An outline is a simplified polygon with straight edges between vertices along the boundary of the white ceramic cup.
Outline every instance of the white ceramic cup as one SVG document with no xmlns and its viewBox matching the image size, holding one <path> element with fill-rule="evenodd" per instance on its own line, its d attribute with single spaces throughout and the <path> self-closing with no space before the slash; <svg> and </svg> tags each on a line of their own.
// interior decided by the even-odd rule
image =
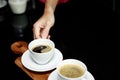
<svg viewBox="0 0 120 80">
<path fill-rule="evenodd" d="M 21 14 L 25 12 L 27 7 L 27 0 L 8 0 L 8 2 L 12 12 L 15 14 Z"/>
<path fill-rule="evenodd" d="M 28 44 L 28 50 L 30 51 L 30 55 L 33 60 L 34 61 L 38 64 L 43 65 L 41 64 L 46 64 L 53 58 L 55 51 L 55 45 L 53 41 L 49 39 L 36 39 L 32 41 Z M 43 52 L 37 52 L 33 51 L 34 48 L 38 46 L 40 46 L 41 45 L 46 45 L 50 47 L 50 48 L 47 47 L 47 48 L 44 48 L 44 49 L 48 50 L 46 49 L 49 48 L 47 49 L 51 49 L 49 51 Z M 40 51 L 39 49 L 38 51 Z"/>
<path fill-rule="evenodd" d="M 87 68 L 85 64 L 79 60 L 75 59 L 66 59 L 64 60 L 58 64 L 57 68 L 56 69 L 58 75 L 58 79 L 61 80 L 84 80 L 84 78 L 86 74 L 87 70 Z"/>
</svg>

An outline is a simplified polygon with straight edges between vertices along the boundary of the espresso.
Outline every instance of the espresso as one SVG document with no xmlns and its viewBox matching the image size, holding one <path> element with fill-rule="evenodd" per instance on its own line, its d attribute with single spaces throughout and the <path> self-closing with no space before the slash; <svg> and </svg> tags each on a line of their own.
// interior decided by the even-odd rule
<svg viewBox="0 0 120 80">
<path fill-rule="evenodd" d="M 61 74 L 66 77 L 71 78 L 76 78 L 82 76 L 84 73 L 84 69 L 80 66 L 76 64 L 66 64 L 62 66 L 59 68 L 60 75 Z"/>
<path fill-rule="evenodd" d="M 48 45 L 41 45 L 34 47 L 32 50 L 35 52 L 39 53 L 43 53 L 47 52 L 51 50 L 51 47 Z"/>
</svg>

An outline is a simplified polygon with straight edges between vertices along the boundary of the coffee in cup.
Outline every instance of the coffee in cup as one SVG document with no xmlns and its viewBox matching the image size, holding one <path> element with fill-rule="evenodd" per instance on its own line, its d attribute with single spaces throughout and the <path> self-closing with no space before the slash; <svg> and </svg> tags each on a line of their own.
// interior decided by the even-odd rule
<svg viewBox="0 0 120 80">
<path fill-rule="evenodd" d="M 34 62 L 36 62 L 38 64 L 45 64 L 49 62 L 53 57 L 55 52 L 54 53 L 55 49 L 55 45 L 53 41 L 49 39 L 36 39 L 32 41 L 28 44 L 28 50 L 30 51 L 30 55 Z"/>
<path fill-rule="evenodd" d="M 35 52 L 38 53 L 44 53 L 49 52 L 52 48 L 48 45 L 39 45 L 33 48 L 34 53 Z"/>
<path fill-rule="evenodd" d="M 57 72 L 60 80 L 82 80 L 84 77 L 86 73 L 87 69 L 86 65 L 82 62 L 78 60 L 74 59 L 66 59 L 62 61 L 57 67 Z"/>
</svg>

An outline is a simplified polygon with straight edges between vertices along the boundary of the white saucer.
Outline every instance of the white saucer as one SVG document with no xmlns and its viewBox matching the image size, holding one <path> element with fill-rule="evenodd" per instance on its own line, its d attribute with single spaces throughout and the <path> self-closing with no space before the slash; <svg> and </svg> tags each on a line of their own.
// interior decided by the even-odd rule
<svg viewBox="0 0 120 80">
<path fill-rule="evenodd" d="M 49 75 L 48 80 L 59 80 L 58 77 L 57 71 L 55 70 Z M 95 80 L 93 76 L 90 72 L 87 72 L 87 73 L 84 79 L 82 80 Z"/>
<path fill-rule="evenodd" d="M 56 68 L 56 67 L 59 63 L 60 62 L 63 60 L 63 56 L 61 52 L 57 49 L 55 49 L 55 54 L 49 63 L 48 63 L 44 65 L 40 65 L 35 63 L 30 56 L 30 52 L 28 50 L 26 51 L 25 52 L 22 56 L 21 61 L 24 67 L 25 67 L 30 70 L 38 72 L 42 72 L 51 70 L 55 68 Z"/>
</svg>

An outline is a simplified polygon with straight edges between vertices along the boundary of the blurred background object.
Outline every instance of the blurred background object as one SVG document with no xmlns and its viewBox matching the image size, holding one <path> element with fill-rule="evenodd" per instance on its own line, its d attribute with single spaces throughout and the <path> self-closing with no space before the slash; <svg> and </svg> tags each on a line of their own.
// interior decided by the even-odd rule
<svg viewBox="0 0 120 80">
<path fill-rule="evenodd" d="M 10 7 L 12 12 L 15 14 L 21 14 L 25 12 L 26 12 L 27 4 L 27 0 L 8 0 L 8 3 Z"/>
<path fill-rule="evenodd" d="M 7 5 L 7 1 L 5 0 L 0 0 L 0 8 L 2 8 L 6 6 Z"/>
<path fill-rule="evenodd" d="M 7 17 L 9 10 L 8 12 L 8 7 L 7 0 L 0 0 L 0 22 L 2 22 L 6 19 L 6 15 Z"/>
<path fill-rule="evenodd" d="M 14 15 L 12 19 L 12 23 L 11 23 L 13 28 L 14 28 L 15 35 L 18 37 L 23 37 L 24 35 L 24 31 L 28 24 L 28 19 L 26 15 L 24 14 L 20 14 L 22 15 Z"/>
</svg>

